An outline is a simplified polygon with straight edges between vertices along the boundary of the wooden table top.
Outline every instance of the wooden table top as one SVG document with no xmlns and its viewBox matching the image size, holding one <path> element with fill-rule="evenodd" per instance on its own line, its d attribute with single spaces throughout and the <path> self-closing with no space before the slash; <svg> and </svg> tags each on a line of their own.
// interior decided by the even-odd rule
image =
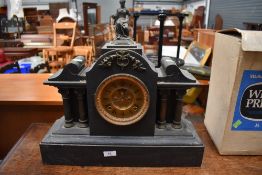
<svg viewBox="0 0 262 175">
<path fill-rule="evenodd" d="M 58 92 L 57 88 L 47 85 L 43 85 L 43 82 L 49 78 L 52 74 L 0 74 L 0 105 L 42 105 L 62 105 L 62 100 L 61 96 Z M 202 86 L 209 86 L 209 81 L 207 80 L 198 80 Z"/>
<path fill-rule="evenodd" d="M 220 156 L 210 138 L 203 124 L 203 120 L 197 119 L 194 124 L 201 138 L 205 145 L 205 150 L 203 162 L 201 167 L 192 168 L 188 167 L 150 167 L 152 168 L 144 167 L 97 167 L 93 166 L 89 167 L 72 166 L 50 165 L 43 165 L 40 154 L 39 144 L 42 139 L 50 127 L 50 124 L 33 124 L 25 133 L 9 153 L 0 166 L 0 174 L 11 175 L 15 174 L 26 175 L 42 174 L 55 175 L 63 174 L 64 175 L 79 174 L 83 175 L 87 174 L 98 175 L 107 175 L 111 174 L 118 175 L 122 175 L 126 174 L 131 175 L 151 175 L 155 174 L 168 175 L 174 174 L 185 175 L 212 175 L 216 174 L 225 175 L 262 175 L 262 156 Z"/>
<path fill-rule="evenodd" d="M 0 105 L 62 105 L 62 100 L 61 96 L 58 92 L 57 88 L 46 85 L 43 85 L 44 80 L 46 80 L 52 75 L 50 74 L 0 74 Z"/>
<path fill-rule="evenodd" d="M 19 53 L 30 52 L 35 51 L 38 49 L 30 48 L 16 47 L 6 47 L 2 48 L 5 54 L 6 53 L 17 53 L 15 52 Z"/>
</svg>

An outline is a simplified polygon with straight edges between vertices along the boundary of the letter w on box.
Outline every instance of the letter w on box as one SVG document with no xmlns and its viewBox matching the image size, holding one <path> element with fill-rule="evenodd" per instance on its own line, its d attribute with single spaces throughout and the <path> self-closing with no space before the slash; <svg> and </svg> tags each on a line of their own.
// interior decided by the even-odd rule
<svg viewBox="0 0 262 175">
<path fill-rule="evenodd" d="M 237 102 L 235 108 L 234 116 L 232 126 L 232 130 L 247 131 L 262 131 L 262 71 L 246 70 L 245 70 L 243 74 L 241 83 L 238 94 Z"/>
</svg>

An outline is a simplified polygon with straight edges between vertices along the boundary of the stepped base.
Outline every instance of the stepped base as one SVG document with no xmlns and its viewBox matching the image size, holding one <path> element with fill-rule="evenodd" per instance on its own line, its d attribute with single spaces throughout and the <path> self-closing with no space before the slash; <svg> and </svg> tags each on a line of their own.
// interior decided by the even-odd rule
<svg viewBox="0 0 262 175">
<path fill-rule="evenodd" d="M 185 119 L 182 120 L 182 129 L 173 129 L 171 125 L 168 125 L 166 129 L 156 129 L 154 137 L 128 136 L 89 136 L 89 128 L 79 128 L 76 126 L 72 128 L 68 129 L 63 128 L 64 118 L 57 120 L 40 144 L 40 147 L 43 163 L 47 164 L 62 165 L 94 166 L 124 166 L 147 167 L 178 166 L 201 166 L 204 151 L 204 147 L 191 122 Z"/>
</svg>

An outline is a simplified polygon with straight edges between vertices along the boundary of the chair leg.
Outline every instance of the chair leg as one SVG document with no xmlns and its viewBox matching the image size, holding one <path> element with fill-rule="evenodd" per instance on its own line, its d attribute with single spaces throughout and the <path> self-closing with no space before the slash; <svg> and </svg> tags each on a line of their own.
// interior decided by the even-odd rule
<svg viewBox="0 0 262 175">
<path fill-rule="evenodd" d="M 68 62 L 69 64 L 72 59 L 73 58 L 72 53 L 68 53 Z"/>
<path fill-rule="evenodd" d="M 71 54 L 67 52 L 66 55 L 66 60 L 67 58 L 66 64 L 70 63 L 71 59 Z"/>
<path fill-rule="evenodd" d="M 92 53 L 91 48 L 88 53 L 89 53 L 88 61 L 88 65 L 91 66 L 92 62 Z"/>
<path fill-rule="evenodd" d="M 48 51 L 43 49 L 43 53 L 42 51 L 43 55 L 43 57 L 45 61 L 48 61 L 49 53 Z"/>
<path fill-rule="evenodd" d="M 85 54 L 86 64 L 88 67 L 90 66 L 89 53 L 88 49 Z"/>
<path fill-rule="evenodd" d="M 66 53 L 65 56 L 65 62 L 64 60 L 65 64 L 67 64 L 69 63 L 68 53 Z"/>
<path fill-rule="evenodd" d="M 42 52 L 44 60 L 46 60 L 46 52 L 43 48 Z"/>
</svg>

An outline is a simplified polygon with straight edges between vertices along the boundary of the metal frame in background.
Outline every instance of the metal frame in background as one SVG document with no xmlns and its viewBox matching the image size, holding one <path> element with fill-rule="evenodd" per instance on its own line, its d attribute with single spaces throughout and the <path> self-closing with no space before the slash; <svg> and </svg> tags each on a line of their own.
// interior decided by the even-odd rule
<svg viewBox="0 0 262 175">
<path fill-rule="evenodd" d="M 136 41 L 137 29 L 137 21 L 140 16 L 158 16 L 159 21 L 160 21 L 159 35 L 159 39 L 158 58 L 158 62 L 157 67 L 160 67 L 161 65 L 162 52 L 163 40 L 164 22 L 168 16 L 174 16 L 178 17 L 180 25 L 179 24 L 179 29 L 177 54 L 176 58 L 178 59 L 179 58 L 181 42 L 183 26 L 183 21 L 186 16 L 188 16 L 188 14 L 180 13 L 168 13 L 164 11 L 160 11 L 158 12 L 135 12 L 133 13 L 134 21 L 134 27 L 133 32 L 134 30 L 133 37 L 134 41 Z"/>
</svg>

